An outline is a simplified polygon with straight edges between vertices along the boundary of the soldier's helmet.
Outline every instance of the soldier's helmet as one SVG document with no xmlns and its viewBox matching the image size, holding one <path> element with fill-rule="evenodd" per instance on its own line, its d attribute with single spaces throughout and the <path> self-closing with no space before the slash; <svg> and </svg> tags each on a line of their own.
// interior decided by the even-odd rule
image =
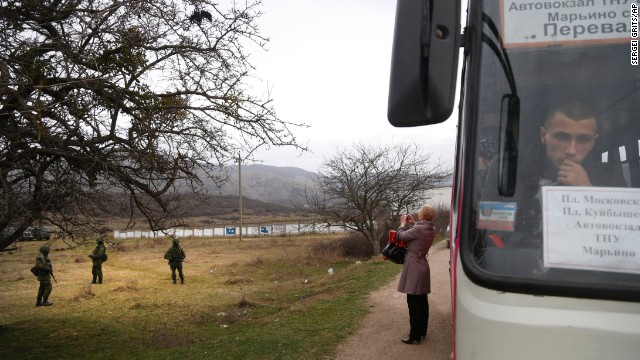
<svg viewBox="0 0 640 360">
<path fill-rule="evenodd" d="M 49 253 L 49 246 L 44 245 L 42 246 L 41 246 L 39 250 L 44 253 Z"/>
<path fill-rule="evenodd" d="M 178 239 L 180 238 L 174 237 L 173 240 L 173 244 L 178 245 L 180 240 Z"/>
<path fill-rule="evenodd" d="M 95 241 L 99 244 L 105 243 L 104 242 L 104 241 L 102 237 L 100 237 Z"/>
</svg>

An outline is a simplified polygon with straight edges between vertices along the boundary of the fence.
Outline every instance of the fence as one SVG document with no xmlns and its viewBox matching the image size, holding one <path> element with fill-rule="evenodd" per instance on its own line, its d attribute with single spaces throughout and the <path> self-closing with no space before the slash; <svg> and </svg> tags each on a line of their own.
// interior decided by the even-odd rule
<svg viewBox="0 0 640 360">
<path fill-rule="evenodd" d="M 180 238 L 197 237 L 235 237 L 240 235 L 240 227 L 236 224 L 214 224 L 209 227 L 199 228 L 188 228 L 184 227 L 168 229 L 164 231 L 136 230 L 113 230 L 113 237 L 119 239 L 152 238 L 156 238 L 168 236 L 175 236 Z M 309 223 L 298 220 L 296 221 L 272 222 L 267 223 L 247 224 L 242 226 L 242 236 L 275 236 L 299 234 L 312 233 L 332 233 L 343 232 L 346 230 L 339 226 L 332 226 L 328 224 Z"/>
</svg>

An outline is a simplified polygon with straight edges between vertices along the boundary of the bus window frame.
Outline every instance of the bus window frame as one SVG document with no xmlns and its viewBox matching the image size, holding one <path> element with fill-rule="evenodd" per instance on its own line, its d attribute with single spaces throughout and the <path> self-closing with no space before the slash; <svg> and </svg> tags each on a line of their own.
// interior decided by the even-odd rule
<svg viewBox="0 0 640 360">
<path fill-rule="evenodd" d="M 474 256 L 474 244 L 477 235 L 475 210 L 477 210 L 474 188 L 477 162 L 472 160 L 477 158 L 477 124 L 479 113 L 479 93 L 483 46 L 482 39 L 483 23 L 481 18 L 482 10 L 482 1 L 470 2 L 469 22 L 465 30 L 465 40 L 463 76 L 460 117 L 460 126 L 458 132 L 458 142 L 456 154 L 456 175 L 459 171 L 463 176 L 459 183 L 457 178 L 455 186 L 460 187 L 455 190 L 461 194 L 454 205 L 454 214 L 457 218 L 457 225 L 455 231 L 458 242 L 453 248 L 458 257 L 465 275 L 474 283 L 483 287 L 502 292 L 517 293 L 538 296 L 553 296 L 634 302 L 640 302 L 640 289 L 620 288 L 616 284 L 582 283 L 517 276 L 502 275 L 489 272 L 478 264 Z"/>
</svg>

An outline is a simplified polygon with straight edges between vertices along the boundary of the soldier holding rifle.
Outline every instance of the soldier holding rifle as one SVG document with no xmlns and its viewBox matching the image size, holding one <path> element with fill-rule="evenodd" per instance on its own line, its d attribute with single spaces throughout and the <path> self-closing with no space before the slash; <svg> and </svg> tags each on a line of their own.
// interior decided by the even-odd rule
<svg viewBox="0 0 640 360">
<path fill-rule="evenodd" d="M 53 276 L 53 269 L 51 261 L 48 258 L 49 250 L 49 246 L 44 245 L 40 247 L 40 254 L 37 255 L 35 267 L 37 274 L 37 278 L 40 283 L 37 298 L 36 306 L 50 306 L 54 304 L 50 302 L 49 303 L 48 298 L 52 290 L 51 278 L 56 279 Z"/>
</svg>

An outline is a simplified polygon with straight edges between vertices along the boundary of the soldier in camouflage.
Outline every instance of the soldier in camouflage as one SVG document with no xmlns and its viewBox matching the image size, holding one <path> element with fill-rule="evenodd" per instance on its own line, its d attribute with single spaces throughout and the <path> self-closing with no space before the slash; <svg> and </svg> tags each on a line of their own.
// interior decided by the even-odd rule
<svg viewBox="0 0 640 360">
<path fill-rule="evenodd" d="M 97 239 L 97 245 L 89 256 L 92 260 L 92 273 L 93 277 L 92 282 L 94 284 L 102 284 L 103 282 L 102 264 L 105 258 L 106 252 L 106 248 L 104 245 L 104 241 L 101 237 Z"/>
<path fill-rule="evenodd" d="M 52 262 L 48 259 L 49 247 L 45 245 L 40 247 L 40 254 L 37 255 L 35 267 L 37 268 L 37 278 L 40 283 L 37 298 L 36 306 L 50 306 L 54 304 L 50 302 L 49 303 L 48 298 L 52 290 L 51 278 L 53 271 Z"/>
<path fill-rule="evenodd" d="M 176 270 L 177 268 L 181 283 L 184 284 L 184 279 L 182 267 L 182 263 L 186 256 L 182 248 L 180 247 L 178 238 L 173 238 L 173 244 L 171 248 L 164 254 L 164 259 L 168 260 L 169 265 L 172 272 L 172 276 L 173 284 L 176 284 Z"/>
</svg>

